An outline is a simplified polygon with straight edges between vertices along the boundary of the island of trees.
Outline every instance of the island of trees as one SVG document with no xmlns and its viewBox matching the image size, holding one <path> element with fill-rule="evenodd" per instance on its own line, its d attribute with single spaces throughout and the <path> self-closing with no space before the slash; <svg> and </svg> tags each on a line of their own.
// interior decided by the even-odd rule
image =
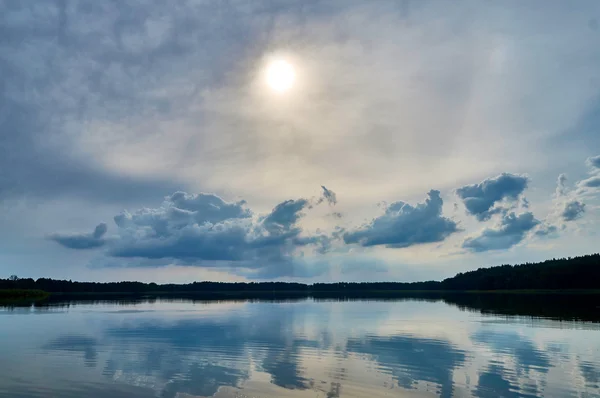
<svg viewBox="0 0 600 398">
<path fill-rule="evenodd" d="M 5 299 L 12 294 L 27 295 L 24 291 L 36 291 L 36 296 L 48 291 L 53 295 L 75 294 L 90 295 L 119 294 L 164 295 L 190 296 L 208 298 L 274 298 L 329 297 L 333 298 L 372 297 L 387 297 L 411 294 L 477 291 L 522 291 L 561 290 L 600 291 L 600 254 L 594 254 L 579 257 L 554 259 L 538 263 L 528 263 L 517 265 L 505 265 L 479 269 L 458 274 L 442 281 L 430 281 L 406 283 L 399 282 L 329 283 L 304 284 L 298 283 L 276 282 L 227 283 L 219 282 L 195 282 L 187 284 L 164 284 L 133 282 L 113 282 L 109 283 L 81 282 L 43 278 L 38 279 L 11 277 L 7 279 L 0 279 L 0 289 L 4 290 L 0 297 Z"/>
</svg>

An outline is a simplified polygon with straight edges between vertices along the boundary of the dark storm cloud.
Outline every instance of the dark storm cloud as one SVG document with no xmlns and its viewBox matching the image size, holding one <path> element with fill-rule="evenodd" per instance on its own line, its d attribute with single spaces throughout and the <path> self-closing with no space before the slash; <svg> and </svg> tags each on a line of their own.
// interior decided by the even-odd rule
<svg viewBox="0 0 600 398">
<path fill-rule="evenodd" d="M 564 221 L 572 221 L 582 217 L 585 211 L 585 204 L 578 200 L 574 199 L 565 203 L 564 208 L 561 214 Z"/>
<path fill-rule="evenodd" d="M 490 219 L 492 215 L 501 213 L 505 210 L 493 206 L 504 200 L 509 200 L 516 201 L 528 186 L 528 179 L 526 176 L 504 173 L 496 177 L 489 178 L 477 184 L 467 185 L 457 189 L 456 193 L 462 200 L 467 210 L 468 214 L 475 216 L 480 221 L 485 221 Z"/>
<path fill-rule="evenodd" d="M 390 204 L 386 209 L 384 215 L 376 218 L 368 224 L 359 229 L 344 234 L 343 238 L 346 244 L 359 244 L 363 246 L 369 246 L 384 245 L 395 248 L 403 248 L 415 245 L 442 241 L 460 229 L 455 222 L 442 216 L 442 208 L 443 202 L 439 191 L 431 190 L 425 202 L 413 206 L 401 201 Z"/>
<path fill-rule="evenodd" d="M 64 234 L 56 233 L 49 236 L 50 239 L 65 247 L 73 249 L 91 249 L 100 247 L 105 245 L 106 240 L 103 238 L 107 231 L 107 224 L 103 223 L 97 225 L 92 233 L 68 234 Z"/>
<path fill-rule="evenodd" d="M 477 252 L 481 252 L 493 250 L 501 250 L 508 249 L 519 243 L 525 238 L 526 234 L 541 222 L 535 218 L 531 212 L 526 212 L 517 216 L 513 211 L 503 217 L 499 224 L 493 228 L 486 228 L 476 237 L 465 239 L 462 245 L 463 248 Z"/>
</svg>

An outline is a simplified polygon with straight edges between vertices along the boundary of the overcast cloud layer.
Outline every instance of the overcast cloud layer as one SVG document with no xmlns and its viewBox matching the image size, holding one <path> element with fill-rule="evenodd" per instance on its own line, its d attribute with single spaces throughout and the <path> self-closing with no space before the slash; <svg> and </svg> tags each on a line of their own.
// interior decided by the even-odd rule
<svg viewBox="0 0 600 398">
<path fill-rule="evenodd" d="M 212 1 L 206 0 L 105 2 L 68 0 L 44 1 L 0 2 L 0 271 L 6 275 L 63 277 L 69 279 L 185 281 L 192 279 L 410 280 L 443 278 L 459 271 L 507 262 L 531 261 L 597 251 L 600 186 L 600 3 L 580 0 L 576 8 L 559 1 L 485 3 L 474 1 Z M 263 74 L 273 59 L 285 59 L 296 68 L 296 84 L 286 93 L 269 90 Z"/>
</svg>

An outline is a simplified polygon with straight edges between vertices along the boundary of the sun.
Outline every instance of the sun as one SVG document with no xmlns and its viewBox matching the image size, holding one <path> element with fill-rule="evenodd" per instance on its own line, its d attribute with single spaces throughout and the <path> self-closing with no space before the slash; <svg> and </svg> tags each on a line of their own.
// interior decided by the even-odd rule
<svg viewBox="0 0 600 398">
<path fill-rule="evenodd" d="M 277 92 L 282 93 L 290 90 L 294 85 L 296 77 L 296 73 L 294 67 L 288 62 L 284 60 L 274 60 L 267 66 L 266 75 L 266 82 L 271 89 Z"/>
</svg>

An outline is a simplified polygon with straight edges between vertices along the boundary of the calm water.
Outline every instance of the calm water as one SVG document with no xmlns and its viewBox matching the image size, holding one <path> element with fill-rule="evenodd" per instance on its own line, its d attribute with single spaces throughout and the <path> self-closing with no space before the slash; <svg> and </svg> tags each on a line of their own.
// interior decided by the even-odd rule
<svg viewBox="0 0 600 398">
<path fill-rule="evenodd" d="M 523 316 L 485 314 L 440 301 L 399 300 L 395 301 L 365 301 L 231 302 L 211 303 L 158 300 L 132 303 L 74 303 L 33 308 L 0 308 L 0 397 L 128 397 L 312 397 L 470 397 L 600 397 L 600 324 L 594 322 L 557 320 Z"/>
</svg>

